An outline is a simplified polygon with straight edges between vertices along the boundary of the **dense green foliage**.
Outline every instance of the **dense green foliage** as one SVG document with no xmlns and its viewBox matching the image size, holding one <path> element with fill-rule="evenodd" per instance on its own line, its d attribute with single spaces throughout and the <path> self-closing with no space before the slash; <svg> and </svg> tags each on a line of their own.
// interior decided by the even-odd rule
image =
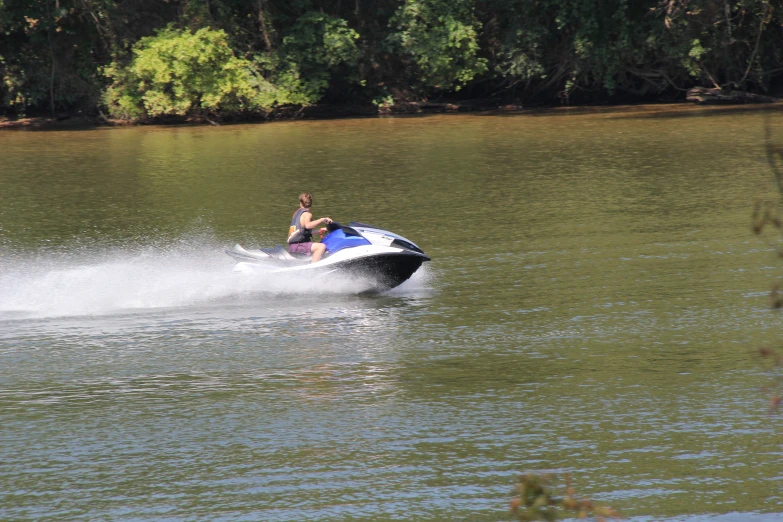
<svg viewBox="0 0 783 522">
<path fill-rule="evenodd" d="M 480 49 L 478 38 L 481 25 L 474 15 L 475 2 L 471 0 L 430 0 L 426 1 L 406 0 L 390 20 L 391 34 L 387 37 L 393 49 L 412 64 L 411 81 L 423 86 L 439 89 L 459 88 L 486 70 L 487 59 L 478 56 Z"/>
<path fill-rule="evenodd" d="M 602 2 L 583 0 L 225 0 L 0 0 L 0 111 L 10 114 L 106 111 L 118 118 L 146 119 L 164 115 L 201 115 L 219 117 L 247 114 L 268 114 L 281 107 L 348 102 L 381 104 L 439 98 L 480 98 L 519 103 L 572 103 L 682 96 L 683 89 L 700 86 L 780 94 L 783 72 L 783 0 L 617 0 Z"/>
<path fill-rule="evenodd" d="M 195 111 L 228 111 L 232 112 L 270 107 L 275 101 L 274 90 L 255 72 L 251 62 L 235 56 L 228 44 L 226 33 L 203 28 L 194 33 L 168 28 L 155 36 L 142 38 L 134 47 L 134 57 L 127 67 L 113 63 L 105 71 L 106 76 L 113 80 L 107 90 L 105 103 L 116 116 L 133 119 L 145 116 L 186 115 Z"/>
</svg>

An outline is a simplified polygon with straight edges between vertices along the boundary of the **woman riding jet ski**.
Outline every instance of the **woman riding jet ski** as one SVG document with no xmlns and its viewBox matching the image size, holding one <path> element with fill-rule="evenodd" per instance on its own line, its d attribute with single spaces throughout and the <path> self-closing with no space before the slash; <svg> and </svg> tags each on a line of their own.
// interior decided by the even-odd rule
<svg viewBox="0 0 783 522">
<path fill-rule="evenodd" d="M 246 250 L 238 244 L 225 252 L 238 261 L 235 271 L 246 271 L 260 266 L 273 267 L 275 273 L 288 274 L 315 275 L 337 274 L 364 281 L 369 291 L 383 291 L 396 287 L 411 277 L 422 264 L 430 259 L 418 246 L 405 238 L 396 234 L 370 225 L 354 222 L 344 226 L 332 221 L 326 228 L 328 232 L 321 242 L 326 248 L 326 253 L 321 260 L 311 263 L 309 256 L 293 254 L 279 245 L 272 249 Z"/>
</svg>

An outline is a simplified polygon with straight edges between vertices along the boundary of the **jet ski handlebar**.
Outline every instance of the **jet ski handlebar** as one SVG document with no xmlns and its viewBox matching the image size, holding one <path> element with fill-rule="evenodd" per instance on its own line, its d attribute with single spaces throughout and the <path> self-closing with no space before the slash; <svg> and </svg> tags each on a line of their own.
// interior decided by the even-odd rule
<svg viewBox="0 0 783 522">
<path fill-rule="evenodd" d="M 342 228 L 342 225 L 333 220 L 325 226 L 328 232 L 332 232 L 334 231 Z"/>
<path fill-rule="evenodd" d="M 344 225 L 334 221 L 333 221 L 325 227 L 327 231 L 327 235 L 335 231 L 340 230 L 348 237 L 353 236 L 357 236 L 362 237 L 362 234 L 350 226 Z"/>
</svg>

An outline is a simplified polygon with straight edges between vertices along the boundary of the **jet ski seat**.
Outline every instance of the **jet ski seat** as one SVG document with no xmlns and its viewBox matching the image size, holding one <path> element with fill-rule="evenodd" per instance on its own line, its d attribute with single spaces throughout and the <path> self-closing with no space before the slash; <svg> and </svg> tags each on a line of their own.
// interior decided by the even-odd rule
<svg viewBox="0 0 783 522">
<path fill-rule="evenodd" d="M 278 245 L 273 248 L 269 249 L 260 249 L 264 252 L 273 258 L 282 261 L 299 261 L 308 259 L 310 256 L 302 254 L 292 254 L 285 248 L 281 245 Z"/>
</svg>

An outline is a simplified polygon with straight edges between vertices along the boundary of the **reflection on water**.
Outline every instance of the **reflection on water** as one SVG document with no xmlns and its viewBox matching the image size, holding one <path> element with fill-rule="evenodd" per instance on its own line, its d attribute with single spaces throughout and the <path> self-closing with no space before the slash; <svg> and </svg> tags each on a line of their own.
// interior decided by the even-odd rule
<svg viewBox="0 0 783 522">
<path fill-rule="evenodd" d="M 78 132 L 0 133 L 4 167 L 0 178 L 0 519 L 225 520 L 502 520 L 517 473 L 533 469 L 571 471 L 579 491 L 638 520 L 780 520 L 780 440 L 775 419 L 767 415 L 753 350 L 775 339 L 782 319 L 767 312 L 764 294 L 776 261 L 748 229 L 753 196 L 768 188 L 759 112 L 654 117 L 645 110 L 514 117 L 472 116 L 303 122 L 215 128 L 133 128 Z M 236 242 L 252 247 L 280 243 L 300 191 L 315 193 L 315 214 L 385 226 L 417 241 L 434 259 L 414 280 L 386 295 L 367 297 L 316 281 L 238 276 L 222 249 Z"/>
</svg>

